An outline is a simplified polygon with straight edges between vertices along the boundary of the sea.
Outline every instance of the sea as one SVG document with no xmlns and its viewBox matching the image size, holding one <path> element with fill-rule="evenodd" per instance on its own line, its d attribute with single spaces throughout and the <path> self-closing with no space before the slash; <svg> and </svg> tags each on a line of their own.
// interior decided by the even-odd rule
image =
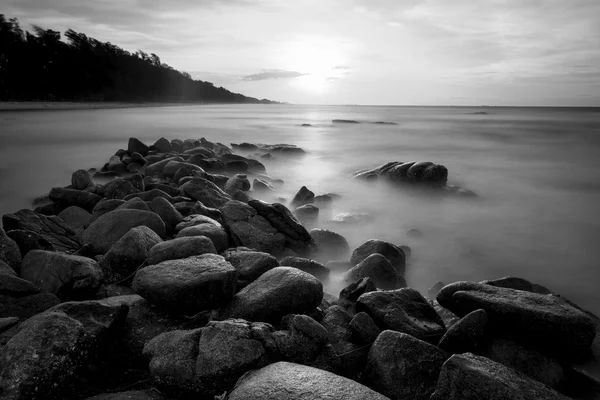
<svg viewBox="0 0 600 400">
<path fill-rule="evenodd" d="M 405 275 L 408 285 L 424 293 L 437 282 L 478 281 L 509 276 L 522 277 L 545 287 L 600 315 L 600 108 L 446 107 L 254 105 L 200 105 L 184 106 L 78 110 L 0 111 L 0 215 L 31 207 L 32 201 L 56 186 L 67 186 L 75 169 L 101 168 L 118 149 L 127 148 L 128 137 L 136 137 L 150 145 L 160 138 L 201 138 L 226 144 L 245 142 L 271 144 L 283 143 L 298 145 L 308 153 L 303 157 L 264 161 L 269 176 L 285 181 L 267 201 L 289 202 L 302 185 L 317 194 L 334 193 L 340 195 L 329 209 L 321 210 L 319 220 L 307 226 L 333 230 L 345 236 L 352 249 L 369 239 L 381 239 L 412 248 Z M 382 183 L 362 182 L 348 179 L 353 171 L 375 167 L 389 161 L 430 161 L 448 167 L 448 183 L 473 191 L 477 197 L 445 196 Z M 334 273 L 324 289 L 336 295 L 344 285 L 340 273 Z M 354 120 L 358 123 L 333 123 L 334 119 Z M 410 229 L 417 229 L 422 235 L 407 234 Z"/>
</svg>

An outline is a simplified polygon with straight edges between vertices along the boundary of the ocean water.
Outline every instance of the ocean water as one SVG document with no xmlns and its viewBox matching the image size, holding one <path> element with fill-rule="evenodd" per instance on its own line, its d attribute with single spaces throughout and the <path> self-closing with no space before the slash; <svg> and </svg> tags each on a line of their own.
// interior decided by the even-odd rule
<svg viewBox="0 0 600 400">
<path fill-rule="evenodd" d="M 600 109 L 554 108 L 503 108 L 252 105 L 209 105 L 177 107 L 55 111 L 0 112 L 0 215 L 30 206 L 33 199 L 48 192 L 51 187 L 69 185 L 71 173 L 80 168 L 100 167 L 133 136 L 150 144 L 159 138 L 205 138 L 227 144 L 239 142 L 296 144 L 308 152 L 305 158 L 266 163 L 268 175 L 286 181 L 276 194 L 289 200 L 303 184 L 317 194 L 332 192 L 342 196 L 330 210 L 323 210 L 316 226 L 333 230 L 345 236 L 353 249 L 367 239 L 376 238 L 410 246 L 413 253 L 405 274 L 409 285 L 424 292 L 437 281 L 480 280 L 514 275 L 539 283 L 591 310 L 600 314 Z M 443 197 L 392 187 L 348 180 L 349 172 L 374 167 L 388 161 L 432 161 L 446 166 L 450 172 L 448 182 L 477 192 L 478 198 Z M 325 288 L 336 295 L 343 285 L 336 273 Z M 356 222 L 337 223 L 334 216 L 345 213 L 361 216 Z M 332 124 L 331 119 L 352 119 L 361 124 Z M 412 228 L 422 231 L 421 238 L 411 238 L 405 233 Z M 398 125 L 372 124 L 376 121 L 394 122 Z"/>
</svg>

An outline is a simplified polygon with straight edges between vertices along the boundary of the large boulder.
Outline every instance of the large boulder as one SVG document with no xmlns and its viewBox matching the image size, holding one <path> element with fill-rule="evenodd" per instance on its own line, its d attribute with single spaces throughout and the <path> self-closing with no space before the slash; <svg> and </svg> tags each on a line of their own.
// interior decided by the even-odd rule
<svg viewBox="0 0 600 400">
<path fill-rule="evenodd" d="M 313 203 L 313 201 L 315 196 L 313 192 L 309 190 L 306 186 L 302 186 L 301 188 L 296 194 L 292 200 L 290 204 L 293 208 L 298 207 L 307 204 Z"/>
<path fill-rule="evenodd" d="M 141 266 L 148 257 L 151 248 L 163 241 L 156 233 L 146 226 L 139 226 L 131 229 L 114 244 L 105 255 L 100 262 L 100 266 L 104 273 L 104 279 L 105 283 L 113 283 L 127 278 Z"/>
<path fill-rule="evenodd" d="M 180 212 L 176 210 L 174 206 L 166 199 L 162 197 L 157 197 L 151 201 L 150 206 L 150 210 L 155 213 L 159 215 L 165 224 L 167 234 L 170 234 L 174 232 L 177 225 L 183 221 L 183 217 Z"/>
<path fill-rule="evenodd" d="M 458 355 L 453 355 L 443 365 L 435 391 L 430 400 L 478 400 L 482 399 L 495 400 L 515 399 L 522 400 L 569 400 L 566 396 L 562 395 L 545 385 L 530 378 L 525 375 L 486 358 L 469 353 Z"/>
<path fill-rule="evenodd" d="M 136 138 L 131 137 L 128 142 L 128 152 L 129 154 L 138 153 L 142 155 L 143 156 L 147 155 L 149 150 L 149 147 L 138 139 Z"/>
<path fill-rule="evenodd" d="M 323 399 L 332 400 L 336 399 L 353 400 L 384 400 L 388 398 L 354 381 L 324 370 L 298 364 L 286 362 L 277 362 L 245 375 L 238 381 L 235 388 L 228 396 L 228 400 L 280 400 Z"/>
<path fill-rule="evenodd" d="M 55 251 L 54 247 L 49 241 L 39 234 L 35 232 L 25 230 L 18 229 L 7 232 L 7 236 L 15 242 L 18 246 L 22 257 L 24 257 L 29 251 L 36 250 L 42 250 Z"/>
<path fill-rule="evenodd" d="M 71 183 L 73 189 L 79 190 L 83 190 L 89 187 L 95 185 L 90 175 L 86 170 L 81 169 L 76 171 L 72 174 Z"/>
<path fill-rule="evenodd" d="M 251 321 L 278 322 L 284 316 L 288 314 L 298 314 L 313 310 L 320 304 L 323 296 L 323 288 L 321 282 L 312 275 L 290 267 L 276 267 L 266 272 L 235 295 L 231 301 L 221 312 L 221 318 L 241 318 Z"/>
<path fill-rule="evenodd" d="M 438 344 L 438 347 L 450 353 L 464 353 L 469 352 L 479 354 L 484 343 L 488 320 L 487 313 L 482 309 L 478 309 L 468 314 L 452 325 L 443 336 Z"/>
<path fill-rule="evenodd" d="M 16 242 L 9 238 L 4 230 L 0 226 L 0 261 L 4 262 L 16 271 L 18 272 L 20 270 L 20 266 L 22 259 L 21 253 L 19 247 Z"/>
<path fill-rule="evenodd" d="M 189 237 L 183 237 L 158 243 L 151 248 L 148 255 L 148 265 L 153 265 L 158 264 L 164 261 L 171 260 L 183 259 L 208 253 L 216 254 L 217 252 L 212 242 L 209 238 L 202 236 L 191 236 Z"/>
<path fill-rule="evenodd" d="M 39 234 L 51 243 L 57 251 L 74 252 L 78 250 L 81 246 L 80 242 L 75 232 L 59 218 L 55 216 L 46 216 L 27 209 L 23 209 L 13 214 L 5 214 L 2 218 L 4 229 L 8 231 L 18 229 L 32 231 Z"/>
<path fill-rule="evenodd" d="M 84 243 L 89 243 L 97 251 L 104 253 L 108 251 L 114 244 L 132 228 L 140 226 L 145 226 L 151 229 L 161 238 L 165 238 L 165 225 L 161 218 L 155 213 L 149 211 L 137 210 L 123 209 L 109 212 L 101 216 L 97 219 L 85 230 L 81 236 Z"/>
<path fill-rule="evenodd" d="M 51 293 L 36 293 L 23 296 L 15 297 L 11 295 L 0 295 L 0 318 L 15 317 L 22 320 L 29 318 L 42 312 L 60 303 L 60 299 L 55 295 Z M 0 276 L 0 280 L 5 277 Z"/>
<path fill-rule="evenodd" d="M 213 224 L 207 223 L 192 226 L 185 228 L 178 232 L 176 238 L 186 237 L 190 237 L 201 236 L 208 237 L 213 243 L 217 251 L 220 252 L 225 250 L 229 247 L 228 244 L 229 240 L 226 231 L 221 227 Z"/>
<path fill-rule="evenodd" d="M 326 280 L 329 278 L 330 270 L 319 262 L 310 259 L 299 257 L 291 256 L 283 258 L 280 262 L 280 266 L 288 266 L 296 268 L 300 270 L 308 273 L 316 277 L 321 280 Z"/>
<path fill-rule="evenodd" d="M 309 232 L 311 237 L 318 247 L 320 253 L 334 259 L 343 257 L 347 257 L 347 253 L 349 252 L 349 246 L 347 240 L 341 235 L 332 231 L 324 229 L 314 228 Z"/>
<path fill-rule="evenodd" d="M 71 206 L 77 206 L 91 212 L 95 206 L 102 198 L 101 196 L 90 192 L 80 190 L 55 187 L 50 190 L 49 197 L 53 202 L 58 203 L 64 208 Z"/>
<path fill-rule="evenodd" d="M 521 290 L 512 289 L 471 282 L 457 282 L 446 286 L 437 294 L 437 301 L 443 306 L 461 317 L 477 309 L 484 309 L 489 317 L 490 328 L 496 335 L 511 338 L 550 353 L 569 358 L 576 356 L 589 349 L 596 335 L 595 323 L 591 317 L 562 298 L 551 294 L 544 295 Z"/>
<path fill-rule="evenodd" d="M 364 380 L 372 388 L 394 400 L 404 399 L 423 400 L 428 400 L 434 391 L 442 366 L 449 356 L 443 351 L 432 345 L 407 334 L 386 330 L 381 333 L 373 344 L 369 352 L 367 365 L 364 375 Z"/>
<path fill-rule="evenodd" d="M 136 190 L 133 183 L 127 180 L 123 179 L 117 179 L 107 183 L 102 189 L 105 197 L 108 199 L 123 199 L 132 194 L 141 192 L 137 188 Z"/>
<path fill-rule="evenodd" d="M 207 207 L 218 208 L 224 206 L 227 202 L 231 200 L 231 196 L 222 190 L 212 182 L 200 177 L 194 177 L 194 178 L 182 185 L 181 189 L 184 195 L 188 196 L 194 200 L 199 201 Z"/>
<path fill-rule="evenodd" d="M 268 271 L 279 266 L 276 258 L 267 253 L 261 252 L 241 250 L 228 250 L 224 255 L 226 260 L 231 263 L 238 272 L 238 279 L 247 282 L 252 282 Z"/>
<path fill-rule="evenodd" d="M 363 278 L 367 277 L 371 278 L 377 287 L 381 289 L 395 289 L 406 286 L 406 284 L 403 277 L 399 276 L 397 271 L 387 258 L 377 252 L 367 257 L 358 264 L 352 268 L 346 273 L 344 278 L 347 283 L 353 283 Z"/>
<path fill-rule="evenodd" d="M 22 277 L 38 286 L 42 291 L 55 294 L 62 300 L 80 300 L 93 298 L 100 287 L 103 279 L 103 273 L 97 262 L 90 258 L 42 250 L 33 250 L 27 254 L 22 263 L 21 272 Z"/>
<path fill-rule="evenodd" d="M 367 241 L 354 250 L 350 260 L 352 265 L 356 265 L 372 254 L 378 253 L 386 257 L 395 268 L 401 276 L 404 276 L 406 259 L 406 256 L 404 252 L 400 247 L 388 242 L 375 239 L 372 239 Z"/>
<path fill-rule="evenodd" d="M 14 297 L 19 297 L 39 293 L 40 289 L 32 283 L 24 279 L 20 278 L 15 275 L 11 274 L 0 274 L 0 295 Z"/>
<path fill-rule="evenodd" d="M 367 312 L 382 330 L 388 329 L 408 334 L 431 343 L 437 343 L 445 332 L 445 327 L 442 320 L 435 310 L 417 290 L 410 288 L 402 288 L 397 290 L 369 292 L 361 295 L 356 304 L 356 310 Z"/>
<path fill-rule="evenodd" d="M 89 224 L 91 222 L 92 216 L 89 212 L 80 207 L 76 206 L 71 206 L 62 211 L 57 216 L 65 222 L 72 230 L 78 234 L 80 234 Z"/>
<path fill-rule="evenodd" d="M 204 254 L 183 259 L 165 261 L 158 264 L 145 267 L 136 273 L 132 286 L 136 292 L 153 303 L 165 308 L 182 313 L 195 314 L 200 311 L 218 308 L 224 306 L 234 295 L 237 282 L 237 271 L 223 257 L 213 254 Z"/>
</svg>

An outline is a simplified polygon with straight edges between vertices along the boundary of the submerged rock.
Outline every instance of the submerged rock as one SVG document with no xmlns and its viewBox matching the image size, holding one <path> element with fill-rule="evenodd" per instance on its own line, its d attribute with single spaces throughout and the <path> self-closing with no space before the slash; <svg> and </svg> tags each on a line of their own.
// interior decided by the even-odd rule
<svg viewBox="0 0 600 400">
<path fill-rule="evenodd" d="M 292 200 L 290 204 L 293 207 L 298 207 L 303 205 L 308 204 L 313 202 L 315 196 L 313 192 L 306 188 L 306 186 L 302 186 L 298 192 L 296 194 Z"/>
<path fill-rule="evenodd" d="M 388 242 L 375 239 L 372 239 L 367 241 L 354 250 L 350 260 L 353 265 L 357 265 L 371 255 L 376 253 L 380 254 L 389 260 L 389 261 L 396 269 L 400 276 L 404 276 L 406 260 L 406 256 L 404 252 L 400 247 Z"/>
<path fill-rule="evenodd" d="M 370 255 L 348 271 L 343 279 L 348 283 L 352 283 L 366 277 L 371 278 L 377 287 L 381 289 L 395 289 L 406 286 L 406 283 L 403 277 L 399 276 L 395 268 L 386 257 L 378 253 L 375 253 Z"/>
</svg>

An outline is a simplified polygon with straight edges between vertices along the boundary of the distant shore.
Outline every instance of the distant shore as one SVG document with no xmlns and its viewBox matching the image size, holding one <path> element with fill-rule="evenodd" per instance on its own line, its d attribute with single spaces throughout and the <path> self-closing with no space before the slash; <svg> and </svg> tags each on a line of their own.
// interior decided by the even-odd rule
<svg viewBox="0 0 600 400">
<path fill-rule="evenodd" d="M 31 101 L 26 101 L 22 102 L 0 102 L 0 112 L 5 111 L 21 111 L 64 110 L 80 110 L 103 109 L 135 108 L 142 107 L 159 107 L 184 106 L 205 105 L 210 103 L 164 103 L 158 102 L 154 103 L 118 102 L 73 102 Z"/>
</svg>

